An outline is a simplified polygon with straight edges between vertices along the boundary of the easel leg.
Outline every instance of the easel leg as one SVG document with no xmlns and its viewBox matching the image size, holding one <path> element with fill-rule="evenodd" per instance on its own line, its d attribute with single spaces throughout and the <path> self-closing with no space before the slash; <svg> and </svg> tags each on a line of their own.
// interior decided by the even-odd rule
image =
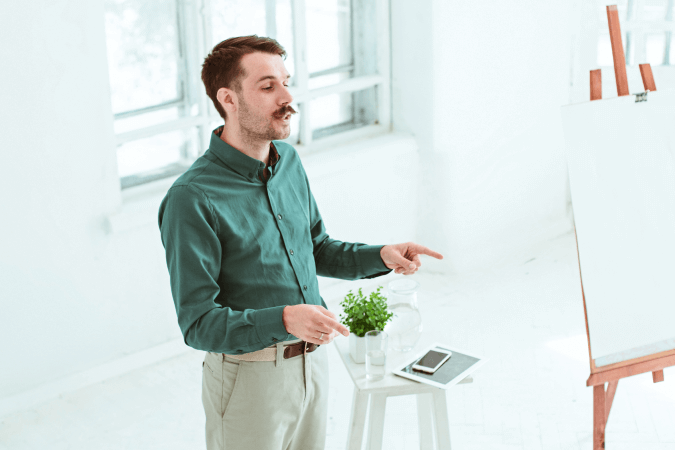
<svg viewBox="0 0 676 451">
<path fill-rule="evenodd" d="M 594 398 L 593 407 L 593 420 L 594 424 L 593 431 L 593 449 L 598 450 L 605 450 L 605 441 L 606 411 L 606 399 L 605 384 L 593 386 L 593 394 Z"/>
<path fill-rule="evenodd" d="M 617 387 L 619 381 L 615 380 L 608 383 L 608 387 L 606 391 L 606 399 L 605 403 L 606 407 L 605 409 L 606 421 L 606 425 L 608 420 L 610 411 L 613 401 L 614 397 Z"/>
</svg>

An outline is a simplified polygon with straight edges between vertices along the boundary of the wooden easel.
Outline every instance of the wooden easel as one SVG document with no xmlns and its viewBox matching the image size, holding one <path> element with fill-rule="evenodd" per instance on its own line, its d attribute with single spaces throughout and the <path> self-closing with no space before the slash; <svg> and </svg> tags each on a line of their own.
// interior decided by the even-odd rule
<svg viewBox="0 0 676 451">
<path fill-rule="evenodd" d="M 645 356 L 603 366 L 597 367 L 591 353 L 591 346 L 587 313 L 578 249 L 578 266 L 580 270 L 581 285 L 585 316 L 585 321 L 590 359 L 590 375 L 587 381 L 586 386 L 593 386 L 593 449 L 605 449 L 605 429 L 619 379 L 652 371 L 654 383 L 664 381 L 663 369 L 675 365 L 675 353 L 673 349 Z M 624 53 L 622 42 L 618 13 L 616 5 L 606 6 L 618 96 L 624 96 L 629 94 Z M 590 101 L 600 100 L 602 96 L 601 69 L 590 70 Z M 645 91 L 656 91 L 650 64 L 639 64 Z M 577 234 L 575 229 L 576 247 L 577 249 Z"/>
</svg>

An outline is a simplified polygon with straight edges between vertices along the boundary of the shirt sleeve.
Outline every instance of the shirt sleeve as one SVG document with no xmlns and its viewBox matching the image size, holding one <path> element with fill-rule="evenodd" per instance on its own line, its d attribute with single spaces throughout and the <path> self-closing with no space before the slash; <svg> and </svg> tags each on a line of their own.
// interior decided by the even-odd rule
<svg viewBox="0 0 676 451">
<path fill-rule="evenodd" d="M 285 306 L 237 311 L 214 301 L 221 290 L 217 282 L 220 273 L 222 250 L 218 235 L 218 220 L 206 195 L 200 189 L 187 185 L 178 185 L 171 188 L 160 205 L 158 221 L 170 277 L 170 285 L 179 323 L 186 345 L 196 349 L 217 353 L 236 354 L 251 352 L 267 347 L 275 341 L 286 341 L 290 336 L 283 325 L 282 314 Z"/>
<path fill-rule="evenodd" d="M 305 175 L 310 201 L 309 207 L 311 234 L 317 275 L 348 280 L 369 279 L 385 275 L 392 271 L 385 265 L 380 256 L 380 250 L 385 245 L 369 245 L 362 243 L 345 242 L 330 238 L 326 231 L 325 226 L 314 197 L 310 189 L 307 175 Z"/>
</svg>

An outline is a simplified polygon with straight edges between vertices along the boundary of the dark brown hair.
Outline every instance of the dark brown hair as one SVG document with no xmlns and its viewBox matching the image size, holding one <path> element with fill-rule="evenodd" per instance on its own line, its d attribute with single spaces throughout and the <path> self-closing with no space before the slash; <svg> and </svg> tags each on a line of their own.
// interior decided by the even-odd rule
<svg viewBox="0 0 676 451">
<path fill-rule="evenodd" d="M 226 39 L 215 46 L 210 54 L 205 58 L 202 68 L 201 77 L 207 93 L 221 117 L 226 118 L 226 114 L 217 98 L 217 93 L 220 88 L 225 87 L 241 93 L 241 81 L 246 75 L 240 63 L 241 59 L 244 55 L 257 52 L 276 54 L 286 58 L 286 53 L 284 49 L 275 39 L 251 35 Z"/>
</svg>

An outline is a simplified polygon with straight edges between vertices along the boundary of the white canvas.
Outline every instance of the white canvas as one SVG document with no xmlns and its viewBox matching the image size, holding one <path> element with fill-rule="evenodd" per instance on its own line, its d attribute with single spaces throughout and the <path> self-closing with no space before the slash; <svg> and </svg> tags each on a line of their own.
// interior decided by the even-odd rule
<svg viewBox="0 0 676 451">
<path fill-rule="evenodd" d="M 592 359 L 618 360 L 608 357 L 617 354 L 637 357 L 663 343 L 670 343 L 673 350 L 675 302 L 674 275 L 674 91 L 658 91 L 648 93 L 646 102 L 637 102 L 634 95 L 563 106 L 562 113 L 570 186 L 586 304 Z"/>
</svg>

